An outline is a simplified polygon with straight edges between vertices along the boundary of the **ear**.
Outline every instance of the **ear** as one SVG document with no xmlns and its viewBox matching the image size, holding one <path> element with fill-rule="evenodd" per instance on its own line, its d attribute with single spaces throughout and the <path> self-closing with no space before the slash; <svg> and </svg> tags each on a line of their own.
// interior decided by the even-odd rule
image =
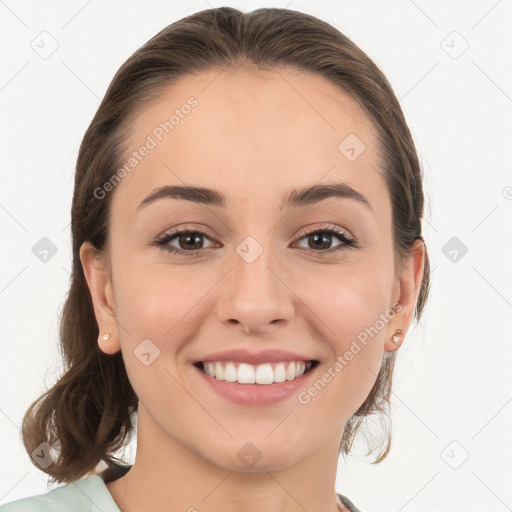
<svg viewBox="0 0 512 512">
<path fill-rule="evenodd" d="M 115 304 L 110 273 L 104 262 L 101 254 L 94 248 L 90 242 L 84 242 L 80 248 L 80 258 L 89 290 L 91 295 L 96 319 L 99 329 L 100 337 L 98 341 L 100 349 L 107 354 L 114 354 L 120 350 L 120 345 L 119 332 L 115 315 Z M 110 333 L 110 338 L 106 341 L 102 339 L 102 333 Z"/>
<path fill-rule="evenodd" d="M 397 312 L 395 316 L 388 324 L 386 331 L 386 338 L 384 348 L 386 352 L 392 352 L 398 349 L 404 339 L 412 321 L 423 278 L 426 253 L 423 240 L 416 240 L 412 246 L 408 255 L 403 262 L 401 274 L 397 279 L 395 288 L 397 291 L 394 295 L 396 298 L 393 303 L 397 302 L 401 305 L 401 309 L 395 308 Z M 396 345 L 391 339 L 396 329 L 402 329 L 402 341 Z"/>
</svg>

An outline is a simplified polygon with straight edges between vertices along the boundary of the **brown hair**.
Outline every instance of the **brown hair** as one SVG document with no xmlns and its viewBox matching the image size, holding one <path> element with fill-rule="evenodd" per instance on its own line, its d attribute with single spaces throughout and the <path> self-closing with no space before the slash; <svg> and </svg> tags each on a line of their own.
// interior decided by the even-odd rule
<svg viewBox="0 0 512 512">
<path fill-rule="evenodd" d="M 50 475 L 53 482 L 72 482 L 93 471 L 101 460 L 114 467 L 120 461 L 113 454 L 125 445 L 133 431 L 132 417 L 137 411 L 138 399 L 128 379 L 121 352 L 108 356 L 98 348 L 98 327 L 79 255 L 80 246 L 87 240 L 101 253 L 108 238 L 108 218 L 111 193 L 103 200 L 97 200 L 94 191 L 106 183 L 122 163 L 131 119 L 179 78 L 187 74 L 214 69 L 268 69 L 286 67 L 323 76 L 351 95 L 362 107 L 375 124 L 382 159 L 381 170 L 390 194 L 392 207 L 394 253 L 398 266 L 416 239 L 421 239 L 421 223 L 424 202 L 421 170 L 412 138 L 399 103 L 384 75 L 369 57 L 349 39 L 329 24 L 310 15 L 287 9 L 264 8 L 248 13 L 225 7 L 195 13 L 166 27 L 129 57 L 115 75 L 81 143 L 77 161 L 71 217 L 73 264 L 69 291 L 63 308 L 60 327 L 60 349 L 66 369 L 56 384 L 31 404 L 23 419 L 22 432 L 24 446 L 30 455 L 44 441 L 56 450 L 58 458 L 46 468 L 38 468 Z M 376 382 L 363 404 L 347 421 L 339 452 L 347 455 L 362 422 L 371 415 L 387 418 L 396 352 L 385 352 Z M 429 282 L 429 262 L 426 254 L 424 273 L 415 313 L 419 321 L 428 294 Z M 383 448 L 374 462 L 383 461 L 389 450 L 391 438 L 389 425 L 384 422 Z"/>
</svg>

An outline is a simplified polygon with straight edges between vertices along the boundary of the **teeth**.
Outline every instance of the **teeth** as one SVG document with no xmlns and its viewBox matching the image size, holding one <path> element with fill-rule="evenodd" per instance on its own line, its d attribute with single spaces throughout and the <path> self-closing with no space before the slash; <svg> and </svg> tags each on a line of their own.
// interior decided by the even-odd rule
<svg viewBox="0 0 512 512">
<path fill-rule="evenodd" d="M 234 362 L 202 362 L 203 372 L 217 379 L 229 382 L 237 382 L 241 384 L 266 384 L 279 383 L 293 380 L 299 377 L 312 367 L 312 362 L 297 361 L 295 362 L 281 362 L 272 364 L 268 363 L 255 366 L 244 363 L 238 363 L 238 367 Z"/>
</svg>

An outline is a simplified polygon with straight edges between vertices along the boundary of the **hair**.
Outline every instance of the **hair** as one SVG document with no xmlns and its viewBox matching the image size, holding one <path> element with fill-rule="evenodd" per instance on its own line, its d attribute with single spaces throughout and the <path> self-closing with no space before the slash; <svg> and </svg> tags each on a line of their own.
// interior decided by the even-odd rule
<svg viewBox="0 0 512 512">
<path fill-rule="evenodd" d="M 397 267 L 418 238 L 423 241 L 421 230 L 424 203 L 422 173 L 412 137 L 397 98 L 381 70 L 356 44 L 328 23 L 310 15 L 293 10 L 274 8 L 263 8 L 247 13 L 228 7 L 200 11 L 169 25 L 148 41 L 124 62 L 115 75 L 83 138 L 77 159 L 71 217 L 73 268 L 60 322 L 60 352 L 65 366 L 63 374 L 53 386 L 31 404 L 23 418 L 22 431 L 23 444 L 29 455 L 45 441 L 59 455 L 46 469 L 32 462 L 55 482 L 71 482 L 90 474 L 101 461 L 112 467 L 120 466 L 123 462 L 113 454 L 125 445 L 134 428 L 132 418 L 138 410 L 138 399 L 128 379 L 121 352 L 111 355 L 101 352 L 97 342 L 99 333 L 89 289 L 86 282 L 79 254 L 81 245 L 88 240 L 101 256 L 106 252 L 109 234 L 109 209 L 111 194 L 101 201 L 95 198 L 94 191 L 105 184 L 124 161 L 131 120 L 178 79 L 188 74 L 219 69 L 293 69 L 327 78 L 358 103 L 375 125 L 381 160 L 380 170 L 391 198 L 393 250 Z M 388 419 L 395 352 L 384 353 L 380 370 L 373 387 L 362 405 L 346 422 L 338 453 L 349 454 L 357 433 L 371 415 Z M 430 283 L 428 254 L 425 249 L 424 275 L 415 308 L 415 317 L 419 322 L 427 297 Z M 391 442 L 390 422 L 383 421 L 375 464 L 387 457 Z M 369 446 L 369 454 L 374 453 L 374 446 Z"/>
</svg>

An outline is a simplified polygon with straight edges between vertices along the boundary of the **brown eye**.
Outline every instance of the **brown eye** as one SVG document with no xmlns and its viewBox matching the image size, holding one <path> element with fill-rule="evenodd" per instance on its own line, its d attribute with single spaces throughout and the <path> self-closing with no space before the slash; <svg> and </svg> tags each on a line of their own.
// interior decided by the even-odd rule
<svg viewBox="0 0 512 512">
<path fill-rule="evenodd" d="M 357 243 L 354 237 L 349 237 L 344 231 L 331 226 L 325 228 L 317 229 L 303 234 L 300 240 L 305 240 L 306 246 L 302 247 L 310 254 L 318 254 L 322 252 L 327 252 L 332 253 L 344 250 L 350 248 L 357 247 Z M 332 239 L 338 239 L 340 243 L 333 247 L 330 247 L 334 240 Z"/>
<path fill-rule="evenodd" d="M 178 239 L 179 245 L 181 249 L 190 249 L 194 250 L 202 248 L 203 244 L 201 241 L 202 234 L 196 232 L 183 234 L 173 237 Z"/>
<path fill-rule="evenodd" d="M 332 242 L 333 237 L 331 234 L 321 233 L 314 233 L 306 236 L 311 248 L 322 249 L 329 249 Z"/>
<path fill-rule="evenodd" d="M 157 240 L 152 244 L 174 254 L 194 255 L 201 251 L 201 250 L 209 247 L 204 246 L 204 239 L 212 240 L 207 234 L 199 230 L 181 229 L 166 234 Z M 177 245 L 171 245 L 172 242 Z"/>
</svg>

